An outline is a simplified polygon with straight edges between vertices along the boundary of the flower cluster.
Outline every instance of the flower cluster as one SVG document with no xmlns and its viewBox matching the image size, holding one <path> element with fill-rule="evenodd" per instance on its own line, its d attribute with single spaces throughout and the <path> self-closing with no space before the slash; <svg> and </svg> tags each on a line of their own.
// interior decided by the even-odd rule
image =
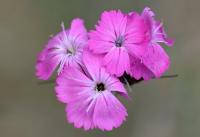
<svg viewBox="0 0 200 137">
<path fill-rule="evenodd" d="M 48 80 L 57 68 L 57 76 L 55 89 L 58 100 L 66 105 L 66 116 L 69 123 L 73 123 L 76 128 L 83 128 L 87 130 L 96 128 L 109 131 L 120 126 L 126 118 L 127 114 L 127 110 L 118 99 L 117 96 L 122 96 L 127 99 L 129 98 L 123 83 L 119 79 L 127 75 L 137 80 L 141 79 L 145 80 L 149 80 L 153 78 L 159 78 L 169 67 L 170 60 L 164 49 L 161 47 L 160 43 L 163 43 L 169 46 L 173 46 L 173 40 L 168 39 L 163 27 L 163 23 L 155 19 L 153 11 L 149 8 L 145 8 L 141 14 L 136 12 L 124 13 L 119 10 L 105 11 L 102 13 L 100 19 L 95 27 L 95 29 L 88 32 L 84 26 L 84 21 L 78 18 L 73 20 L 70 28 L 65 29 L 64 24 L 61 25 L 62 31 L 50 39 L 44 49 L 40 53 L 37 59 L 36 68 L 36 75 L 39 79 Z"/>
</svg>

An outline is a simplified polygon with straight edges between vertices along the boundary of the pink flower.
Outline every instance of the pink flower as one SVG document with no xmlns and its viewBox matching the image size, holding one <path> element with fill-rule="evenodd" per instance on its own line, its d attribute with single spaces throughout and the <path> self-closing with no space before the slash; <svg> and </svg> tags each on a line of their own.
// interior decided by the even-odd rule
<svg viewBox="0 0 200 137">
<path fill-rule="evenodd" d="M 44 49 L 39 55 L 37 60 L 36 69 L 36 76 L 40 79 L 46 80 L 47 79 L 51 76 L 54 70 L 58 67 L 58 73 L 62 72 L 64 67 L 67 66 L 79 67 L 80 64 L 82 64 L 81 58 L 83 50 L 88 39 L 87 36 L 87 32 L 84 26 L 83 20 L 79 19 L 74 19 L 71 24 L 71 28 L 66 30 L 65 29 L 63 23 L 62 26 L 62 32 L 59 32 L 57 35 L 50 39 L 48 43 Z"/>
<path fill-rule="evenodd" d="M 92 129 L 94 128 L 98 128 L 102 130 L 111 130 L 115 128 L 119 127 L 126 118 L 127 114 L 126 109 L 115 96 L 115 94 L 120 94 L 123 96 L 128 97 L 127 93 L 121 82 L 115 77 L 106 72 L 105 68 L 101 67 L 101 62 L 100 64 L 99 56 L 95 56 L 85 50 L 83 57 L 83 61 L 86 67 L 82 69 L 82 71 L 78 69 L 70 67 L 66 67 L 63 73 L 58 76 L 56 90 L 57 96 L 60 101 L 67 104 L 66 108 L 67 118 L 70 123 L 73 123 L 76 128 L 80 128 L 82 127 L 86 130 Z"/>
<path fill-rule="evenodd" d="M 136 59 L 138 58 L 132 59 L 131 66 L 131 74 L 134 78 L 138 79 L 142 78 L 146 80 L 147 80 L 153 77 L 159 77 L 169 68 L 170 60 L 168 56 L 164 50 L 159 44 L 159 43 L 163 43 L 169 46 L 171 46 L 173 45 L 173 41 L 172 39 L 168 39 L 163 27 L 163 24 L 158 21 L 155 20 L 153 10 L 152 12 L 150 8 L 145 8 L 142 14 L 143 15 L 141 15 L 145 22 L 148 27 L 149 31 L 149 41 L 148 46 L 146 50 L 141 59 Z"/>
<path fill-rule="evenodd" d="M 102 54 L 103 65 L 110 74 L 115 74 L 116 76 L 120 76 L 124 74 L 124 72 L 125 72 L 129 73 L 130 69 L 130 55 L 139 58 L 142 56 L 145 50 L 145 46 L 144 42 L 146 39 L 146 27 L 142 18 L 136 13 L 134 13 L 130 16 L 124 15 L 121 11 L 117 10 L 119 11 L 106 11 L 102 13 L 101 18 L 96 27 L 96 30 L 91 31 L 89 35 L 90 39 L 88 43 L 89 43 L 89 48 L 93 53 L 98 54 Z"/>
</svg>

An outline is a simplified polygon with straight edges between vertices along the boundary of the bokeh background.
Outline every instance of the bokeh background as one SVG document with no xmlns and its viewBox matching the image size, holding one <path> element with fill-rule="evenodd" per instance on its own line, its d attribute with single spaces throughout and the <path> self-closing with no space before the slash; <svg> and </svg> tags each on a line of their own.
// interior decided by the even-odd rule
<svg viewBox="0 0 200 137">
<path fill-rule="evenodd" d="M 200 13 L 200 0 L 0 0 L 0 137 L 104 137 L 108 136 L 113 137 L 200 137 L 200 75 L 199 71 L 200 63 L 200 47 L 199 43 L 200 37 Z M 156 13 L 158 18 L 164 22 L 168 35 L 176 39 L 174 47 L 166 49 L 171 58 L 171 67 L 165 75 L 172 74 L 179 74 L 179 78 L 156 80 L 148 81 L 133 86 L 130 95 L 133 99 L 130 101 L 123 101 L 127 108 L 129 115 L 126 122 L 119 128 L 115 129 L 111 132 L 104 132 L 96 130 L 85 132 L 81 129 L 75 129 L 72 125 L 67 123 L 65 119 L 64 105 L 57 101 L 54 92 L 54 84 L 47 84 L 39 85 L 37 80 L 34 75 L 35 68 L 34 67 L 37 53 L 41 50 L 51 34 L 54 34 L 61 30 L 60 24 L 63 20 L 68 27 L 71 20 L 76 17 L 83 18 L 88 29 L 92 29 L 100 14 L 103 10 L 116 9 L 120 9 L 126 12 L 134 10 L 141 12 L 145 6 L 151 7 Z"/>
</svg>

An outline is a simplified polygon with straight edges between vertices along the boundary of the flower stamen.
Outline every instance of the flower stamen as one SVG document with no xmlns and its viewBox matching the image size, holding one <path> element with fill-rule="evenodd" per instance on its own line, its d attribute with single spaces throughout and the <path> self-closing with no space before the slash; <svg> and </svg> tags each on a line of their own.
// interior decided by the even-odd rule
<svg viewBox="0 0 200 137">
<path fill-rule="evenodd" d="M 121 47 L 123 45 L 124 39 L 122 36 L 119 36 L 115 42 L 115 46 L 117 47 Z"/>
<path fill-rule="evenodd" d="M 97 83 L 95 88 L 96 90 L 96 91 L 100 92 L 105 90 L 105 85 L 102 83 Z"/>
</svg>

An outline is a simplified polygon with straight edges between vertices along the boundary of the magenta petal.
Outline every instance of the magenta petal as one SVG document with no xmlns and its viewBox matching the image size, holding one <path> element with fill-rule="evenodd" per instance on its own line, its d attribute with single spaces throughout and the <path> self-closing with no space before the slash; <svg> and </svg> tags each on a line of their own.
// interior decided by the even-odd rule
<svg viewBox="0 0 200 137">
<path fill-rule="evenodd" d="M 127 27 L 126 36 L 126 42 L 125 40 L 124 45 L 129 53 L 129 54 L 138 58 L 140 58 L 144 53 L 146 49 L 148 44 L 147 45 L 148 35 L 145 33 L 147 32 L 147 28 L 146 24 L 145 24 L 143 19 L 136 13 L 131 13 L 129 16 Z"/>
<path fill-rule="evenodd" d="M 127 99 L 129 98 L 128 95 L 128 94 L 125 88 L 124 89 L 124 85 L 119 81 L 116 81 L 112 83 L 110 89 L 112 92 L 118 93 Z"/>
<path fill-rule="evenodd" d="M 143 57 L 143 55 L 146 51 L 147 45 L 148 47 L 147 43 L 142 43 L 144 44 L 126 44 L 127 52 L 128 50 L 129 54 L 138 58 L 141 58 L 142 55 Z"/>
<path fill-rule="evenodd" d="M 42 58 L 42 60 L 38 59 L 36 66 L 36 76 L 40 79 L 45 80 L 49 79 L 49 78 L 52 74 L 53 72 L 56 68 L 60 62 L 60 58 L 58 54 L 57 56 L 52 57 L 48 59 L 43 60 Z M 40 55 L 40 57 L 45 58 L 44 55 Z M 40 54 L 47 54 L 43 52 L 43 53 Z"/>
<path fill-rule="evenodd" d="M 84 21 L 82 19 L 76 18 L 78 19 L 73 19 L 72 24 L 71 22 L 71 26 L 68 37 L 69 37 L 70 40 L 71 36 L 74 40 L 78 39 L 80 43 L 81 42 L 84 42 L 84 44 L 86 40 L 87 42 L 87 31 L 84 25 Z"/>
<path fill-rule="evenodd" d="M 132 13 L 132 14 L 128 16 L 128 21 L 126 29 L 126 39 L 125 43 L 130 44 L 136 44 L 136 43 L 138 44 L 143 43 L 146 38 L 146 34 L 145 34 L 147 30 L 147 27 L 143 19 L 136 13 Z"/>
<path fill-rule="evenodd" d="M 119 10 L 117 11 L 112 10 L 114 11 L 107 11 L 109 12 L 105 11 L 102 15 L 101 18 L 101 22 L 100 20 L 99 25 L 102 27 L 100 28 L 105 28 L 107 30 L 111 31 L 112 34 L 109 34 L 115 37 L 112 38 L 116 37 L 117 36 L 117 37 L 121 35 L 124 35 L 126 28 L 127 18 L 128 17 Z M 116 36 L 114 34 L 115 31 L 116 35 Z"/>
<path fill-rule="evenodd" d="M 89 39 L 88 44 L 89 49 L 95 53 L 106 53 L 113 47 L 113 43 L 109 42 L 109 39 L 107 38 L 108 37 L 104 38 L 105 36 L 103 33 L 101 36 L 101 34 L 95 31 L 91 31 L 90 34 L 90 38 L 92 39 Z"/>
<path fill-rule="evenodd" d="M 168 46 L 172 46 L 174 44 L 174 40 L 169 38 L 168 37 L 164 29 L 163 24 L 163 23 L 154 19 L 155 14 L 154 13 L 150 8 L 147 7 L 143 10 L 142 15 L 142 16 L 145 21 L 145 22 L 149 29 L 151 40 L 149 40 L 153 43 L 164 43 Z"/>
<path fill-rule="evenodd" d="M 149 46 L 147 51 L 143 57 L 143 63 L 147 68 L 153 72 L 156 77 L 160 77 L 169 67 L 170 61 L 168 56 L 164 50 L 161 46 L 157 44 L 158 45 L 151 45 Z"/>
<path fill-rule="evenodd" d="M 89 90 L 88 86 L 89 88 L 92 84 L 91 80 L 87 77 L 81 72 L 78 69 L 70 67 L 67 67 L 63 72 L 61 75 L 59 75 L 56 81 L 57 85 L 56 88 L 55 88 L 58 100 L 64 103 L 66 103 L 77 100 L 80 100 L 81 97 L 89 96 L 90 94 L 90 92 L 86 92 Z M 79 94 L 82 94 L 83 92 L 83 96 L 79 96 Z"/>
<path fill-rule="evenodd" d="M 104 58 L 103 62 L 106 68 L 109 73 L 114 74 L 117 76 L 119 76 L 123 75 L 124 71 L 129 72 L 130 67 L 130 63 L 129 56 L 125 48 L 114 48 L 116 47 L 113 48 L 108 52 Z"/>
<path fill-rule="evenodd" d="M 52 74 L 56 68 L 59 64 L 61 60 L 62 56 L 62 54 L 59 54 L 53 51 L 53 50 L 56 49 L 56 45 L 57 46 L 59 41 L 57 39 L 59 36 L 60 38 L 62 34 L 60 33 L 59 32 L 56 36 L 50 39 L 45 47 L 39 54 L 37 58 L 36 66 L 36 70 L 35 74 L 38 78 L 42 80 L 46 80 L 49 79 L 49 78 Z M 67 33 L 67 30 L 66 31 Z"/>
<path fill-rule="evenodd" d="M 153 30 L 154 30 L 155 26 L 155 21 L 154 17 L 155 15 L 153 11 L 148 7 L 147 7 L 143 10 L 142 14 L 143 15 L 141 15 L 145 22 L 150 32 L 151 34 Z"/>
<path fill-rule="evenodd" d="M 175 39 L 167 38 L 165 44 L 170 47 L 173 46 L 175 41 L 173 40 Z"/>
<path fill-rule="evenodd" d="M 86 130 L 92 129 L 94 128 L 93 119 L 92 121 L 93 115 L 92 117 L 93 112 L 89 111 L 87 111 L 87 109 L 89 102 L 84 101 L 82 102 L 69 103 L 66 108 L 67 118 L 69 122 L 70 123 L 74 123 L 74 125 L 76 128 L 80 128 L 82 127 Z"/>
<path fill-rule="evenodd" d="M 154 77 L 154 74 L 144 65 L 140 59 L 137 59 L 133 57 L 131 59 L 131 69 L 130 73 L 132 77 L 133 77 L 137 80 L 138 80 L 142 78 L 145 80 L 148 80 Z"/>
<path fill-rule="evenodd" d="M 100 95 L 99 96 L 97 99 L 94 110 L 94 114 L 93 118 L 94 124 L 95 126 L 102 130 L 107 130 L 109 131 L 115 128 L 119 127 L 126 118 L 127 114 L 126 110 L 122 104 L 118 101 L 118 99 L 109 92 L 105 92 Z"/>
<path fill-rule="evenodd" d="M 89 73 L 89 75 L 93 78 L 91 79 L 96 80 L 98 78 L 100 69 L 102 65 L 102 58 L 101 60 L 102 56 L 100 55 L 95 55 L 89 51 L 87 50 L 85 50 L 83 54 L 83 61 L 86 68 Z"/>
<path fill-rule="evenodd" d="M 143 17 L 144 16 L 154 17 L 155 15 L 153 11 L 148 7 L 145 7 L 142 13 Z"/>
</svg>

